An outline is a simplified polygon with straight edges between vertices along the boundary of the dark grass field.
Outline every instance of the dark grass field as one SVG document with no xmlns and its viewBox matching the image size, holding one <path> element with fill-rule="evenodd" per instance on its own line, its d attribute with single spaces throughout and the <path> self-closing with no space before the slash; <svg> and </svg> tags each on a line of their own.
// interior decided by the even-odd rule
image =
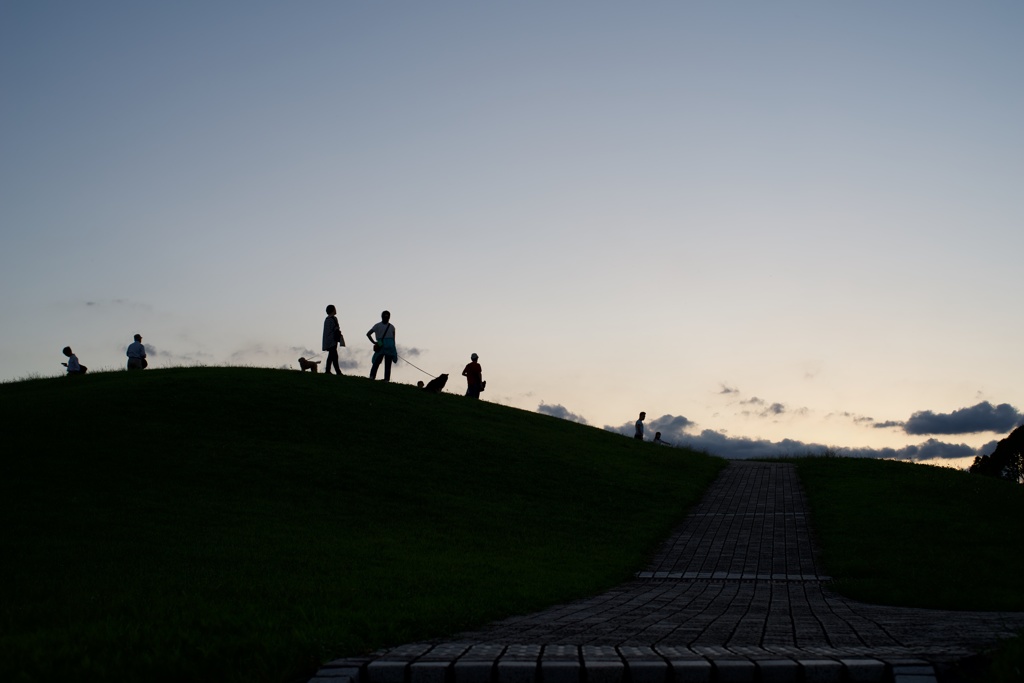
<svg viewBox="0 0 1024 683">
<path fill-rule="evenodd" d="M 1024 542 L 1024 487 L 1014 483 L 946 468 L 891 461 L 825 457 L 794 460 L 809 498 L 813 528 L 817 534 L 826 570 L 835 578 L 834 589 L 854 599 L 880 604 L 960 610 L 1024 611 Z"/>
<path fill-rule="evenodd" d="M 475 627 L 491 620 L 602 591 L 629 577 L 699 497 L 725 461 L 679 449 L 660 448 L 574 423 L 452 395 L 429 395 L 409 386 L 251 368 L 194 368 L 127 373 L 118 372 L 0 384 L 8 445 L 0 459 L 0 681 L 305 681 L 324 660 Z M 813 525 L 837 591 L 868 602 L 952 609 L 1022 610 L 1024 499 L 1023 487 L 940 468 L 873 460 L 808 458 L 795 460 L 811 503 Z M 966 671 L 964 681 L 1021 681 L 1021 648 L 1018 640 Z"/>
<path fill-rule="evenodd" d="M 949 469 L 900 462 L 825 457 L 794 460 L 809 498 L 813 526 L 821 546 L 825 568 L 834 578 L 833 590 L 868 603 L 955 610 L 1024 611 L 1024 488 L 1018 484 Z M 1001 643 L 945 673 L 944 683 L 1024 683 L 1024 637 Z"/>
<path fill-rule="evenodd" d="M 0 460 L 0 508 L 4 530 L 0 560 L 0 681 L 304 681 L 326 660 L 422 638 L 439 636 L 607 589 L 633 573 L 695 501 L 725 462 L 685 450 L 661 448 L 570 422 L 452 395 L 430 395 L 409 386 L 283 371 L 237 368 L 194 368 L 34 380 L 0 385 L 0 407 L 5 417 L 7 445 Z"/>
</svg>

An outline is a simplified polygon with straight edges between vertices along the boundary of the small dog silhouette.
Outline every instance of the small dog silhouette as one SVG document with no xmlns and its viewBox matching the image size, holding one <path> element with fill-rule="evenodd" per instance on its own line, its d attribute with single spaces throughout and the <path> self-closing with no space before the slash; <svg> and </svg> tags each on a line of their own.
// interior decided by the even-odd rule
<svg viewBox="0 0 1024 683">
<path fill-rule="evenodd" d="M 308 369 L 315 375 L 318 371 L 318 366 L 321 361 L 309 361 L 303 357 L 299 357 L 298 362 L 300 367 L 300 371 L 304 372 Z"/>
<path fill-rule="evenodd" d="M 440 394 L 446 384 L 449 377 L 447 373 L 444 373 L 429 381 L 423 388 L 426 391 Z"/>
</svg>

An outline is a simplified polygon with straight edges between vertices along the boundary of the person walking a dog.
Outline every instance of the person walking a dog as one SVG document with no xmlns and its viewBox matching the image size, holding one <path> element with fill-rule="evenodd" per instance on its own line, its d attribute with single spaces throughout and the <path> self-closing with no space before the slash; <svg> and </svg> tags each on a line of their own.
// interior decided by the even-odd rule
<svg viewBox="0 0 1024 683">
<path fill-rule="evenodd" d="M 339 346 L 345 346 L 344 339 L 336 313 L 335 305 L 327 305 L 326 310 L 327 317 L 324 322 L 322 342 L 322 350 L 329 352 L 325 364 L 325 374 L 330 375 L 332 367 L 338 376 L 342 375 L 339 364 Z M 315 364 L 312 369 L 315 373 Z"/>
<path fill-rule="evenodd" d="M 385 365 L 384 376 L 385 383 L 390 381 L 392 363 L 396 363 L 398 359 L 395 338 L 395 328 L 390 322 L 390 312 L 386 310 L 381 313 L 381 321 L 373 326 L 366 334 L 373 347 L 374 352 L 371 361 L 372 365 L 369 376 L 371 380 L 375 379 L 379 365 L 383 359 Z"/>
<path fill-rule="evenodd" d="M 471 363 L 466 365 L 462 373 L 467 379 L 467 389 L 466 396 L 472 398 L 479 399 L 480 394 L 484 389 L 484 383 L 482 379 L 482 369 L 478 361 L 479 356 L 475 353 L 471 353 Z"/>
<path fill-rule="evenodd" d="M 128 346 L 126 354 L 128 358 L 127 365 L 127 370 L 140 370 L 148 367 L 147 357 L 144 345 L 141 343 L 142 339 L 141 334 L 135 334 L 133 343 Z"/>
<path fill-rule="evenodd" d="M 639 418 L 635 424 L 635 430 L 634 439 L 644 441 L 644 426 L 643 422 L 645 418 L 646 414 L 645 412 L 639 412 Z"/>
</svg>

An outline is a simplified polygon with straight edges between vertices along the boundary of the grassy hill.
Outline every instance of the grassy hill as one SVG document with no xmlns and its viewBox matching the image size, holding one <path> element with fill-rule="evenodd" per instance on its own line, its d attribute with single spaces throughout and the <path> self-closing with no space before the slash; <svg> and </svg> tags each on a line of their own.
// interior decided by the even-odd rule
<svg viewBox="0 0 1024 683">
<path fill-rule="evenodd" d="M 850 597 L 875 604 L 960 610 L 1024 611 L 1024 593 L 1019 582 L 1024 570 L 1024 485 L 946 468 L 901 462 L 850 458 L 808 458 L 794 460 L 803 485 L 807 489 L 813 525 L 821 545 L 823 563 L 835 581 L 832 588 Z"/>
<path fill-rule="evenodd" d="M 699 497 L 725 461 L 679 449 L 661 448 L 554 418 L 448 394 L 430 395 L 410 386 L 284 371 L 234 368 L 198 368 L 90 375 L 0 384 L 0 407 L 7 426 L 0 472 L 0 681 L 304 681 L 327 659 L 475 627 L 493 619 L 596 593 L 629 577 Z M 874 460 L 810 458 L 795 460 L 811 504 L 812 522 L 836 590 L 868 602 L 961 609 L 1024 610 L 1019 578 L 1024 572 L 1024 487 L 946 469 Z M 1022 667 L 1019 641 L 1004 655 L 1007 669 Z"/>
<path fill-rule="evenodd" d="M 0 409 L 8 426 L 0 469 L 0 512 L 4 531 L 0 557 L 0 680 L 303 681 L 325 660 L 477 626 L 486 621 L 601 591 L 628 577 L 683 516 L 725 462 L 705 455 L 658 447 L 553 418 L 452 395 L 429 395 L 410 386 L 262 369 L 194 368 L 33 380 L 0 385 Z"/>
</svg>

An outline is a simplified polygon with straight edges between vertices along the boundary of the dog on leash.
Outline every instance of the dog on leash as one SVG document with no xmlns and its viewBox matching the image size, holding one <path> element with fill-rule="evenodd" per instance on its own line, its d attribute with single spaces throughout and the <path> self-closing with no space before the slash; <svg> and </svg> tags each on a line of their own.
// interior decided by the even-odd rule
<svg viewBox="0 0 1024 683">
<path fill-rule="evenodd" d="M 446 384 L 449 377 L 447 373 L 444 373 L 431 380 L 424 386 L 421 387 L 426 391 L 434 393 L 441 393 L 441 392 Z"/>
<path fill-rule="evenodd" d="M 315 375 L 318 371 L 318 366 L 321 361 L 310 361 L 303 357 L 299 357 L 298 362 L 300 367 L 300 371 L 303 372 L 308 369 Z"/>
</svg>

